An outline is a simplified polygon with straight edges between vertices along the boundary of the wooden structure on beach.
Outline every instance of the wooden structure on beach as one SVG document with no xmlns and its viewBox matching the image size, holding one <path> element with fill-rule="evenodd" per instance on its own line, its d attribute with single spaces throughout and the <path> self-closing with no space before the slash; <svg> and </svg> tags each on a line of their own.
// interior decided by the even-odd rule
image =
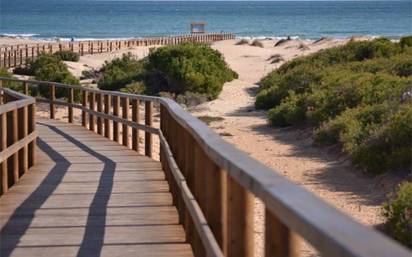
<svg viewBox="0 0 412 257">
<path fill-rule="evenodd" d="M 191 25 L 191 34 L 202 34 L 206 33 L 205 29 L 206 23 L 204 22 L 192 22 Z"/>
<path fill-rule="evenodd" d="M 2 195 L 0 199 L 0 256 L 176 256 L 251 257 L 254 252 L 254 197 L 260 198 L 265 207 L 265 257 L 299 257 L 299 242 L 304 238 L 324 256 L 383 257 L 409 257 L 410 252 L 378 232 L 361 225 L 301 187 L 294 184 L 223 140 L 203 123 L 186 112 L 171 99 L 104 91 L 56 83 L 0 78 L 4 87 L 9 83 L 22 83 L 23 94 L 1 87 L 0 119 L 1 123 L 1 150 L 0 154 Z M 36 102 L 48 102 L 49 117 L 35 120 Z M 40 85 L 49 87 L 49 98 L 31 98 L 32 88 Z M 56 106 L 67 108 L 67 122 L 56 120 Z M 56 88 L 67 92 L 65 99 L 56 99 Z M 152 137 L 157 137 L 160 143 L 157 150 Z M 76 120 L 75 109 L 81 110 L 81 116 Z M 160 120 L 160 126 L 155 126 L 153 117 Z"/>
<path fill-rule="evenodd" d="M 139 38 L 123 40 L 104 40 L 82 41 L 69 42 L 49 43 L 43 43 L 31 45 L 0 46 L 0 68 L 11 68 L 24 65 L 38 56 L 43 53 L 51 54 L 62 50 L 66 50 L 78 53 L 81 55 L 105 53 L 129 48 L 139 46 L 172 45 L 188 42 L 206 43 L 236 38 L 234 34 L 226 33 L 212 33 L 208 34 L 202 34 L 186 35 L 162 37 Z"/>
</svg>

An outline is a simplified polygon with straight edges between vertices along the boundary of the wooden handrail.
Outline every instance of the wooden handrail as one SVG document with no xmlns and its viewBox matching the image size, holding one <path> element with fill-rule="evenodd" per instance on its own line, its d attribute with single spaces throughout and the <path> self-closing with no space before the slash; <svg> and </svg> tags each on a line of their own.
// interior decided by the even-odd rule
<svg viewBox="0 0 412 257">
<path fill-rule="evenodd" d="M 21 176 L 28 172 L 29 168 L 34 165 L 34 156 L 37 133 L 35 129 L 35 99 L 20 93 L 14 91 L 10 89 L 0 87 L 1 100 L 0 105 L 0 129 L 1 133 L 0 142 L 0 151 L 1 194 L 7 193 L 9 188 L 17 182 Z"/>
<path fill-rule="evenodd" d="M 139 130 L 145 131 L 145 135 L 154 135 L 159 137 L 160 145 L 160 160 L 173 196 L 173 202 L 179 213 L 179 220 L 183 224 L 193 249 L 196 256 L 252 256 L 254 251 L 253 196 L 258 197 L 264 204 L 266 209 L 265 222 L 265 256 L 298 256 L 299 238 L 303 238 L 317 249 L 324 256 L 382 257 L 389 256 L 410 257 L 410 252 L 399 244 L 380 233 L 358 223 L 351 218 L 326 203 L 305 189 L 291 182 L 225 141 L 202 122 L 185 111 L 171 99 L 106 91 L 48 82 L 20 80 L 20 82 L 33 86 L 38 85 L 46 85 L 73 90 L 79 90 L 84 99 L 81 105 L 57 100 L 41 99 L 57 105 L 80 109 L 84 112 L 82 125 L 89 128 L 87 119 L 99 117 L 105 125 L 102 133 L 110 139 L 110 132 L 116 130 L 117 137 L 113 139 L 138 151 Z M 132 145 L 124 144 L 121 139 L 126 139 L 120 133 L 120 128 L 128 133 L 130 127 L 136 130 L 136 135 L 132 136 Z M 126 97 L 130 104 L 122 106 L 132 106 L 132 119 L 120 112 L 120 104 Z M 105 100 L 101 109 L 89 104 L 91 94 Z M 148 157 L 153 155 L 151 138 L 145 141 L 145 153 Z M 160 110 L 160 128 L 153 127 L 151 119 Z M 136 113 L 140 113 L 139 109 L 145 110 L 145 124 L 140 124 L 140 118 L 136 117 Z M 19 81 L 14 79 L 0 77 L 0 81 Z M 108 126 L 110 122 L 116 123 L 117 128 Z"/>
<path fill-rule="evenodd" d="M 205 43 L 229 39 L 234 39 L 236 35 L 229 33 L 208 33 L 210 34 L 195 35 L 191 34 L 187 35 L 143 38 L 138 38 L 119 40 L 101 40 L 68 42 L 46 43 L 21 45 L 1 46 L 0 49 L 0 67 L 5 68 L 17 67 L 25 64 L 35 59 L 42 53 L 52 54 L 58 51 L 65 50 L 78 53 L 81 55 L 90 54 L 95 54 L 115 51 L 134 46 L 168 45 L 173 45 L 188 42 L 194 42 Z"/>
</svg>

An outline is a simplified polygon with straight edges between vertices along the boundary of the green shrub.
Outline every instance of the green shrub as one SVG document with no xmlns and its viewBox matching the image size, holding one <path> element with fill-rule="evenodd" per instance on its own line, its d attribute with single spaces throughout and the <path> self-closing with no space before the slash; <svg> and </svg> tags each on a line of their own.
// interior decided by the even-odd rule
<svg viewBox="0 0 412 257">
<path fill-rule="evenodd" d="M 2 84 L 3 87 L 13 89 L 11 90 L 20 91 L 20 93 L 23 89 L 22 83 L 7 81 L 3 81 Z M 0 68 L 0 77 L 2 77 L 11 78 L 12 76 L 6 69 L 2 68 Z"/>
<path fill-rule="evenodd" d="M 304 124 L 315 126 L 315 138 L 317 143 L 341 144 L 343 150 L 360 166 L 367 170 L 378 172 L 400 169 L 407 170 L 411 160 L 412 150 L 410 135 L 412 128 L 407 126 L 408 115 L 410 107 L 407 93 L 412 85 L 412 48 L 391 41 L 383 38 L 370 41 L 356 42 L 350 42 L 344 46 L 323 50 L 309 56 L 297 58 L 284 64 L 278 69 L 270 73 L 261 80 L 261 86 L 257 95 L 255 105 L 259 109 L 270 109 L 268 117 L 271 124 L 277 126 L 299 125 Z"/>
<path fill-rule="evenodd" d="M 283 100 L 281 104 L 274 108 L 270 110 L 268 114 L 270 123 L 273 125 L 279 126 L 298 125 L 304 123 L 305 111 L 305 106 L 304 97 L 301 95 L 291 94 Z"/>
<path fill-rule="evenodd" d="M 33 62 L 29 64 L 28 68 L 34 75 L 36 80 L 54 82 L 72 85 L 79 85 L 79 80 L 74 77 L 69 71 L 67 66 L 59 59 L 56 56 L 43 54 Z M 39 85 L 38 90 L 39 94 L 44 97 L 49 98 L 49 94 L 50 90 L 49 86 Z M 68 90 L 63 88 L 56 88 L 56 97 L 59 98 L 68 96 Z M 75 100 L 79 99 L 78 92 L 75 92 Z"/>
<path fill-rule="evenodd" d="M 145 91 L 145 87 L 143 83 L 141 82 L 132 82 L 132 83 L 128 85 L 124 88 L 123 88 L 119 91 L 126 93 L 137 94 L 139 95 L 144 93 Z"/>
<path fill-rule="evenodd" d="M 101 78 L 98 82 L 98 86 L 100 89 L 113 91 L 118 90 L 135 81 L 138 81 L 142 79 L 144 70 L 143 62 L 138 60 L 132 54 L 128 53 L 129 54 L 124 54 L 121 58 L 117 58 L 111 61 L 110 62 L 106 61 L 101 70 L 102 74 L 103 74 Z"/>
<path fill-rule="evenodd" d="M 401 47 L 412 47 L 412 36 L 406 36 L 404 38 L 403 36 L 400 40 L 400 43 Z"/>
<path fill-rule="evenodd" d="M 383 205 L 384 215 L 387 220 L 387 226 L 391 235 L 397 240 L 406 246 L 412 248 L 412 182 L 405 182 L 400 184 L 398 188 L 395 197 Z"/>
<path fill-rule="evenodd" d="M 77 53 L 70 51 L 66 50 L 62 50 L 54 53 L 53 55 L 63 61 L 65 61 L 78 62 L 80 58 L 80 55 Z"/>
<path fill-rule="evenodd" d="M 162 92 L 169 92 L 177 94 L 182 94 L 189 92 L 206 95 L 211 99 L 216 98 L 221 91 L 225 82 L 230 81 L 237 77 L 237 74 L 228 67 L 224 60 L 223 56 L 217 51 L 206 45 L 188 43 L 190 44 L 182 44 L 174 46 L 168 46 L 156 49 L 154 52 L 150 53 L 145 64 L 146 74 L 144 81 L 150 93 L 155 94 Z"/>
</svg>

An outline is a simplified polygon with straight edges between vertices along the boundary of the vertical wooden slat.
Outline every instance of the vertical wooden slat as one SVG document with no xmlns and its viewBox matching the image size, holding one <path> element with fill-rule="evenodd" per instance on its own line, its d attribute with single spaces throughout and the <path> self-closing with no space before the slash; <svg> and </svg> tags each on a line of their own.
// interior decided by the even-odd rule
<svg viewBox="0 0 412 257">
<path fill-rule="evenodd" d="M 129 147 L 130 143 L 129 142 L 129 128 L 127 124 L 123 124 L 122 127 L 122 144 L 127 147 Z M 128 97 L 124 97 L 123 99 L 122 97 L 122 118 L 128 120 L 129 114 L 129 99 Z"/>
<path fill-rule="evenodd" d="M 119 116 L 120 102 L 120 97 L 118 96 L 113 96 L 113 115 L 118 117 Z M 113 121 L 113 141 L 120 143 L 119 130 L 119 126 L 118 122 Z"/>
<path fill-rule="evenodd" d="M 140 120 L 139 114 L 140 116 L 139 104 L 139 100 L 135 99 L 132 99 L 132 121 L 138 124 L 139 124 L 139 118 Z M 132 149 L 138 152 L 139 152 L 139 130 L 135 128 L 133 128 L 132 131 Z"/>
<path fill-rule="evenodd" d="M 55 119 L 55 103 L 54 103 L 56 99 L 55 92 L 55 85 L 51 85 L 50 88 L 50 119 Z"/>
<path fill-rule="evenodd" d="M 23 82 L 23 87 L 24 93 L 25 95 L 29 95 L 29 84 L 27 82 Z"/>
<path fill-rule="evenodd" d="M 97 108 L 97 112 L 102 113 L 103 111 L 103 103 L 102 94 L 96 94 Z M 97 119 L 97 132 L 99 135 L 103 135 L 103 131 L 102 118 L 98 116 Z"/>
<path fill-rule="evenodd" d="M 111 96 L 107 94 L 108 95 L 104 95 L 104 113 L 106 114 L 110 114 L 111 106 Z M 111 135 L 110 119 L 105 119 L 104 122 L 104 133 L 105 137 L 110 139 Z"/>
<path fill-rule="evenodd" d="M 294 233 L 287 227 L 267 209 L 265 211 L 265 257 L 298 257 L 300 248 L 299 247 L 299 240 L 298 236 Z"/>
<path fill-rule="evenodd" d="M 28 135 L 28 110 L 26 105 L 18 110 L 18 139 L 20 140 L 24 138 Z M 18 153 L 19 157 L 19 170 L 20 176 L 24 174 L 28 171 L 28 148 L 26 144 Z"/>
<path fill-rule="evenodd" d="M 1 127 L 0 125 L 1 133 L 1 141 L 0 150 L 5 150 L 7 147 L 7 139 L 8 135 L 7 126 L 7 114 L 5 113 L 0 115 Z M 8 190 L 8 179 L 9 181 L 8 174 L 8 165 L 7 160 L 1 163 L 2 181 L 2 192 L 3 194 L 7 192 Z"/>
<path fill-rule="evenodd" d="M 223 252 L 226 252 L 226 208 L 227 204 L 226 199 L 226 172 L 219 168 L 210 158 L 206 156 L 206 171 L 205 169 L 206 186 L 207 211 L 206 215 L 208 223 L 215 237 L 217 242 L 220 246 Z"/>
<path fill-rule="evenodd" d="M 95 121 L 96 117 L 91 113 L 89 113 L 89 130 L 93 131 L 94 133 L 95 129 Z M 94 92 L 90 92 L 89 95 L 90 95 L 89 109 L 91 110 L 95 110 L 95 94 Z"/>
<path fill-rule="evenodd" d="M 18 113 L 17 109 L 14 109 L 11 113 L 11 130 L 8 134 L 9 138 L 9 145 L 11 145 L 17 142 L 18 142 Z M 19 179 L 19 174 L 18 157 L 18 153 L 16 153 L 11 156 L 11 167 L 13 174 L 13 180 L 15 184 Z"/>
<path fill-rule="evenodd" d="M 36 108 L 35 104 L 31 104 L 29 107 L 28 112 L 28 119 L 29 123 L 28 128 L 28 133 L 32 133 L 35 129 L 36 123 L 35 116 Z M 28 146 L 28 163 L 29 167 L 32 167 L 35 163 L 35 153 L 36 143 L 36 139 L 34 139 Z"/>
<path fill-rule="evenodd" d="M 85 109 L 87 108 L 88 92 L 89 91 L 83 90 L 82 91 L 82 107 Z M 87 126 L 87 114 L 85 110 L 84 110 L 82 110 L 82 126 L 85 127 Z"/>
<path fill-rule="evenodd" d="M 70 105 L 74 104 L 74 90 L 75 89 L 71 88 L 69 90 L 68 101 L 69 105 L 70 104 L 68 107 L 68 121 L 69 123 L 73 123 L 73 106 Z"/>
<path fill-rule="evenodd" d="M 148 101 L 146 101 L 145 104 L 145 125 L 151 127 L 152 125 L 152 110 L 153 106 L 152 102 Z M 147 132 L 145 132 L 145 155 L 149 157 L 152 157 L 152 137 L 151 133 Z"/>
<path fill-rule="evenodd" d="M 227 210 L 227 257 L 252 257 L 254 252 L 253 249 L 254 244 L 253 217 L 253 206 L 254 200 L 252 195 L 228 175 L 227 182 L 227 199 L 228 203 Z"/>
</svg>

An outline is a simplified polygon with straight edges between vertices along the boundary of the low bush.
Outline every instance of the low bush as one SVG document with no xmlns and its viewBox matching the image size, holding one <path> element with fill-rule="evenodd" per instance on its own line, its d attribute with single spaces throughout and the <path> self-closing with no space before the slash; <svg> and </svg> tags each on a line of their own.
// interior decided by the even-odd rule
<svg viewBox="0 0 412 257">
<path fill-rule="evenodd" d="M 53 55 L 63 61 L 65 61 L 78 62 L 80 58 L 80 54 L 70 51 L 66 50 L 62 50 L 54 53 Z"/>
<path fill-rule="evenodd" d="M 2 84 L 3 87 L 13 89 L 11 90 L 20 91 L 20 93 L 23 89 L 23 87 L 21 83 L 14 82 L 8 81 L 3 81 Z M 7 69 L 1 68 L 0 69 L 0 77 L 2 77 L 11 78 L 12 76 L 13 75 L 6 70 Z"/>
<path fill-rule="evenodd" d="M 221 91 L 225 82 L 230 81 L 237 77 L 237 74 L 228 67 L 220 53 L 206 45 L 189 43 L 190 44 L 182 44 L 174 46 L 168 46 L 160 48 L 150 54 L 145 62 L 145 76 L 144 81 L 149 94 L 157 94 L 160 92 L 170 92 L 179 95 L 188 92 L 205 95 L 210 99 L 216 98 Z"/>
<path fill-rule="evenodd" d="M 72 75 L 69 71 L 67 66 L 58 58 L 52 55 L 43 54 L 34 61 L 29 64 L 28 69 L 34 76 L 36 80 L 44 81 L 48 81 L 66 84 L 75 85 L 79 85 L 79 80 Z M 44 86 L 40 85 L 38 88 L 38 93 L 42 96 L 48 98 L 50 90 L 48 86 Z M 56 88 L 56 97 L 59 98 L 68 96 L 68 90 L 63 88 Z M 75 91 L 75 100 L 77 101 L 79 97 L 79 93 Z"/>
<path fill-rule="evenodd" d="M 144 69 L 143 62 L 139 60 L 131 54 L 130 53 L 124 54 L 121 58 L 117 58 L 109 62 L 107 60 L 101 69 L 102 76 L 98 82 L 98 86 L 100 89 L 113 91 L 118 90 L 135 81 L 140 81 L 143 77 Z"/>
<path fill-rule="evenodd" d="M 400 184 L 398 188 L 396 193 L 390 201 L 383 205 L 384 215 L 387 220 L 387 226 L 390 234 L 394 238 L 406 246 L 412 248 L 412 182 L 405 182 Z"/>
<path fill-rule="evenodd" d="M 264 46 L 262 42 L 260 40 L 256 39 L 251 43 L 251 46 L 254 46 L 263 48 Z"/>
<path fill-rule="evenodd" d="M 400 40 L 400 43 L 401 47 L 412 47 L 412 36 L 406 36 L 404 38 L 403 36 Z"/>
<path fill-rule="evenodd" d="M 138 82 L 133 82 L 120 90 L 121 92 L 134 94 L 138 94 L 140 95 L 144 93 L 145 92 L 145 88 L 144 83 L 136 81 Z"/>
<path fill-rule="evenodd" d="M 357 42 L 350 42 L 346 45 L 321 51 L 312 55 L 295 59 L 286 63 L 262 79 L 260 88 L 256 98 L 255 107 L 259 109 L 269 109 L 268 117 L 271 124 L 275 126 L 304 125 L 315 126 L 315 138 L 317 143 L 340 144 L 344 152 L 350 155 L 357 164 L 367 170 L 378 172 L 394 170 L 406 170 L 411 166 L 412 144 L 411 134 L 412 128 L 408 125 L 411 109 L 410 98 L 412 82 L 412 48 L 403 40 L 403 45 L 384 39 L 378 39 L 373 41 Z"/>
<path fill-rule="evenodd" d="M 241 40 L 235 43 L 235 45 L 248 45 L 249 44 L 249 40 L 245 39 L 241 39 Z"/>
</svg>

